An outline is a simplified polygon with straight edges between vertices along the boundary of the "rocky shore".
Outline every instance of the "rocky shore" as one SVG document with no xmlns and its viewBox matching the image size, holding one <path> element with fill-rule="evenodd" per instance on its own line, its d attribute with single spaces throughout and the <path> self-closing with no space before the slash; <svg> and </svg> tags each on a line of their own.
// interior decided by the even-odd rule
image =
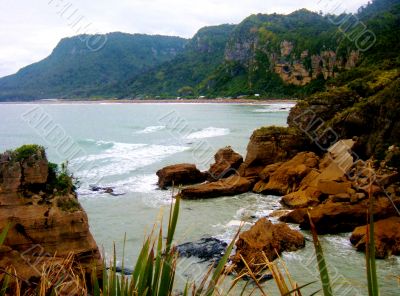
<svg viewBox="0 0 400 296">
<path fill-rule="evenodd" d="M 26 145 L 14 151 L 9 151 L 0 155 L 0 229 L 10 228 L 4 242 L 0 247 L 0 266 L 18 276 L 25 286 L 35 286 L 44 272 L 56 268 L 60 272 L 66 261 L 76 267 L 76 271 L 84 275 L 89 281 L 94 268 L 101 273 L 103 264 L 99 250 L 90 232 L 87 215 L 78 202 L 72 179 L 64 172 L 57 172 L 54 165 L 48 162 L 43 148 L 35 145 Z"/>
<path fill-rule="evenodd" d="M 286 226 L 285 223 L 298 224 L 300 228 L 306 230 L 310 228 L 308 211 L 319 235 L 354 232 L 349 239 L 357 251 L 365 251 L 367 215 L 371 202 L 375 221 L 376 258 L 382 258 L 400 253 L 400 242 L 399 238 L 400 178 L 398 171 L 398 162 L 400 150 L 397 146 L 398 132 L 398 119 L 393 112 L 381 113 L 392 104 L 392 97 L 380 97 L 379 110 L 374 110 L 369 114 L 363 108 L 372 108 L 378 104 L 378 99 L 363 103 L 363 107 L 359 107 L 358 99 L 343 91 L 334 90 L 319 97 L 312 97 L 305 101 L 301 101 L 291 110 L 288 120 L 288 127 L 265 127 L 254 131 L 247 148 L 247 154 L 244 159 L 229 147 L 219 150 L 215 156 L 215 162 L 207 172 L 201 172 L 193 165 L 179 164 L 160 170 L 158 174 L 160 187 L 164 189 L 166 184 L 184 185 L 179 194 L 182 199 L 201 199 L 231 196 L 251 191 L 255 193 L 278 196 L 283 208 L 271 214 L 271 217 L 278 217 L 282 224 L 272 224 L 267 217 L 261 219 L 248 231 L 241 234 L 236 244 L 236 254 L 241 254 L 252 262 L 256 266 L 263 251 L 270 260 L 275 259 L 276 252 L 291 251 L 304 247 L 304 238 L 301 233 Z M 232 258 L 240 270 L 240 260 L 237 255 Z M 193 176 L 199 176 L 198 180 L 193 180 Z M 359 130 L 354 126 L 364 126 Z"/>
</svg>

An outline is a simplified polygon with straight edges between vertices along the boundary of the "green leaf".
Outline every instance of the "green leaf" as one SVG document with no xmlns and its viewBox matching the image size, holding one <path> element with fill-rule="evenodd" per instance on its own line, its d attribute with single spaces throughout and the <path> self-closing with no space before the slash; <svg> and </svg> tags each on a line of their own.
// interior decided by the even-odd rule
<svg viewBox="0 0 400 296">
<path fill-rule="evenodd" d="M 379 288 L 377 276 L 375 252 L 375 247 L 374 224 L 374 217 L 373 213 L 374 199 L 373 195 L 370 193 L 369 203 L 368 218 L 367 231 L 366 252 L 367 272 L 367 276 L 368 288 L 369 296 L 379 296 Z"/>
<path fill-rule="evenodd" d="M 154 296 L 157 296 L 158 290 L 158 286 L 160 278 L 161 267 L 162 259 L 162 239 L 163 241 L 162 234 L 162 227 L 160 227 L 160 231 L 159 232 L 157 248 L 156 259 L 154 274 L 153 282 L 153 286 L 152 291 L 153 289 Z"/>
<path fill-rule="evenodd" d="M 8 233 L 8 232 L 11 227 L 11 223 L 8 223 L 5 227 L 0 234 L 0 244 L 1 246 L 4 242 Z"/>
<path fill-rule="evenodd" d="M 166 251 L 169 252 L 173 239 L 175 232 L 179 214 L 180 204 L 180 199 L 181 198 L 177 197 L 174 205 L 171 204 L 171 207 L 173 207 L 173 212 L 171 218 L 170 216 L 170 221 L 168 229 Z"/>
<path fill-rule="evenodd" d="M 150 238 L 148 238 L 144 244 L 142 248 L 136 263 L 132 277 L 133 278 L 135 287 L 137 287 L 137 285 L 141 272 L 145 265 L 145 260 L 149 250 L 150 242 Z"/>
<path fill-rule="evenodd" d="M 310 228 L 312 233 L 314 245 L 315 250 L 318 263 L 318 266 L 320 274 L 324 296 L 333 296 L 332 288 L 331 287 L 329 275 L 322 248 L 322 247 L 318 238 L 318 235 L 314 224 L 311 217 L 310 212 L 308 212 L 308 215 L 310 224 Z"/>
<path fill-rule="evenodd" d="M 232 240 L 226 251 L 224 255 L 220 260 L 214 272 L 210 282 L 207 290 L 206 295 L 210 296 L 213 294 L 219 279 L 223 272 L 225 266 L 228 261 L 234 246 L 236 240 L 237 234 L 233 240 L 232 238 Z"/>
</svg>

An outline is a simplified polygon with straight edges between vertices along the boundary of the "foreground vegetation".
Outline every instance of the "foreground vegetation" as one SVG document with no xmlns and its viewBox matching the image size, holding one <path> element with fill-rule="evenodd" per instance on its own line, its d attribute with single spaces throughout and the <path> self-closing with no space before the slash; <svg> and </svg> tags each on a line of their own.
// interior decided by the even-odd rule
<svg viewBox="0 0 400 296">
<path fill-rule="evenodd" d="M 115 247 L 112 263 L 104 263 L 101 277 L 98 270 L 93 269 L 92 278 L 88 281 L 75 263 L 72 255 L 68 257 L 60 264 L 43 266 L 42 274 L 37 283 L 32 283 L 23 291 L 23 283 L 12 269 L 0 269 L 2 286 L 0 295 L 82 295 L 105 296 L 141 296 L 146 295 L 150 296 L 191 295 L 201 296 L 222 295 L 252 295 L 256 290 L 263 295 L 267 295 L 263 288 L 263 273 L 255 274 L 242 257 L 242 259 L 248 270 L 232 280 L 227 278 L 231 269 L 228 264 L 239 231 L 216 266 L 211 265 L 208 271 L 204 276 L 200 283 L 187 283 L 182 292 L 177 292 L 174 287 L 175 276 L 177 271 L 178 252 L 173 243 L 180 207 L 180 199 L 178 198 L 171 205 L 166 235 L 164 240 L 163 226 L 155 227 L 145 241 L 139 255 L 134 269 L 131 275 L 124 275 L 124 265 L 121 272 L 117 269 Z M 292 278 L 285 264 L 280 258 L 274 262 L 270 262 L 266 256 L 262 270 L 269 270 L 277 286 L 281 296 L 301 296 L 304 288 L 315 282 L 310 282 L 302 286 L 298 285 Z M 374 240 L 373 215 L 369 214 L 369 230 L 366 255 L 368 288 L 369 296 L 379 296 L 379 288 L 377 279 L 374 253 L 375 249 Z M 322 289 L 312 294 L 323 291 L 324 296 L 329 296 L 333 295 L 329 274 L 315 228 L 311 227 L 319 271 L 320 271 Z M 10 224 L 0 233 L 0 246 L 4 243 Z M 243 278 L 251 279 L 253 288 L 249 287 L 250 280 L 240 289 L 236 286 Z M 372 194 L 370 200 L 371 207 L 370 214 L 373 205 Z M 231 283 L 226 285 L 227 280 Z M 311 226 L 313 224 L 310 217 Z"/>
</svg>

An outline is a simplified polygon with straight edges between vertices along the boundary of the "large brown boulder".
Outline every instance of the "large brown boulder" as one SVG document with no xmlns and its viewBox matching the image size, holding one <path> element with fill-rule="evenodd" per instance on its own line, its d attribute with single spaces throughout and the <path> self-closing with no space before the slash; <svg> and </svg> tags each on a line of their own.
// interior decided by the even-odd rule
<svg viewBox="0 0 400 296">
<path fill-rule="evenodd" d="M 268 183 L 269 179 L 274 172 L 284 163 L 282 162 L 278 162 L 273 164 L 268 165 L 260 172 L 259 177 L 264 183 Z"/>
<path fill-rule="evenodd" d="M 400 255 L 400 217 L 396 216 L 387 219 L 381 220 L 375 223 L 374 224 L 375 253 L 376 258 L 382 259 L 387 257 L 391 255 Z M 355 229 L 352 234 L 350 240 L 352 244 L 356 247 L 358 251 L 362 251 L 365 252 L 367 237 L 367 226 L 360 226 Z"/>
<path fill-rule="evenodd" d="M 300 190 L 295 192 L 290 193 L 281 198 L 281 203 L 283 204 L 289 208 L 293 209 L 298 208 L 304 208 L 318 205 L 320 202 L 319 197 L 321 196 L 321 192 L 319 190 L 312 187 L 309 187 L 304 190 Z"/>
<path fill-rule="evenodd" d="M 243 157 L 239 154 L 235 152 L 232 148 L 228 146 L 219 150 L 215 155 L 215 163 L 211 165 L 210 169 L 208 171 L 208 181 L 216 181 L 230 176 L 237 173 L 237 171 L 243 162 Z"/>
<path fill-rule="evenodd" d="M 89 276 L 94 267 L 101 272 L 102 262 L 99 250 L 90 232 L 87 215 L 78 202 L 76 194 L 71 185 L 59 181 L 53 170 L 50 178 L 48 163 L 43 148 L 35 146 L 37 150 L 31 150 L 25 149 L 21 155 L 14 152 L 8 152 L 0 155 L 0 229 L 4 229 L 8 225 L 12 225 L 0 250 L 0 267 L 5 268 L 15 268 L 16 272 L 21 279 L 28 281 L 32 278 L 39 277 L 43 270 L 44 265 L 50 265 L 59 264 L 71 254 L 82 268 L 82 272 Z"/>
<path fill-rule="evenodd" d="M 318 205 L 320 202 L 329 198 L 341 202 L 353 200 L 352 201 L 358 200 L 357 192 L 352 188 L 353 184 L 347 179 L 347 174 L 353 165 L 353 161 L 349 151 L 354 144 L 354 140 L 340 140 L 327 150 L 328 151 L 319 163 L 319 167 L 311 168 L 306 176 L 302 180 L 296 191 L 288 194 L 283 197 L 281 202 L 290 208 L 298 208 Z"/>
<path fill-rule="evenodd" d="M 219 197 L 224 196 L 231 196 L 241 194 L 247 192 L 251 189 L 251 183 L 248 179 L 235 175 L 225 178 L 215 182 L 207 183 L 196 185 L 186 187 L 181 190 L 180 195 L 182 199 L 202 199 Z"/>
<path fill-rule="evenodd" d="M 277 254 L 280 254 L 285 251 L 295 251 L 305 246 L 305 240 L 303 235 L 299 231 L 293 230 L 287 225 L 283 223 L 274 224 L 265 218 L 262 218 L 253 225 L 249 230 L 242 233 L 236 243 L 236 253 L 232 257 L 232 262 L 235 266 L 235 270 L 239 273 L 246 268 L 241 258 L 242 256 L 254 273 L 262 269 L 265 268 L 266 261 L 264 255 L 264 253 L 270 262 L 277 258 Z"/>
<path fill-rule="evenodd" d="M 308 209 L 306 208 L 298 208 L 282 215 L 279 217 L 279 221 L 287 223 L 300 224 L 305 223 L 305 220 L 308 219 L 307 213 Z"/>
<path fill-rule="evenodd" d="M 206 175 L 199 171 L 194 164 L 178 164 L 174 165 L 168 166 L 160 170 L 156 173 L 159 178 L 158 181 L 158 185 L 161 189 L 165 189 L 169 186 L 176 185 L 174 186 L 193 184 L 204 182 L 206 178 Z"/>
<path fill-rule="evenodd" d="M 329 233 L 332 234 L 353 231 L 355 227 L 365 225 L 369 206 L 369 200 L 364 200 L 355 204 L 347 202 L 335 202 L 329 201 L 310 209 L 310 214 L 314 224 L 315 224 L 318 234 L 325 234 Z M 378 220 L 393 216 L 396 212 L 390 200 L 385 197 L 381 197 L 374 201 L 374 211 L 375 219 Z M 296 215 L 299 219 L 301 229 L 309 229 L 310 227 L 308 218 L 297 214 Z M 398 207 L 400 204 L 400 200 L 398 199 L 393 200 Z M 293 211 L 301 212 L 305 215 L 307 213 L 299 209 Z M 284 222 L 286 218 L 282 218 Z M 295 216 L 293 213 L 291 216 Z"/>
<path fill-rule="evenodd" d="M 296 129 L 289 129 L 289 128 L 270 126 L 272 127 L 264 127 L 254 131 L 250 139 L 247 149 L 247 154 L 244 162 L 240 168 L 240 174 L 244 177 L 252 178 L 257 178 L 260 173 L 267 165 L 282 161 L 288 160 L 299 152 L 306 149 L 304 137 L 298 133 Z"/>
<path fill-rule="evenodd" d="M 295 191 L 299 189 L 300 184 L 304 177 L 314 168 L 318 167 L 319 161 L 319 157 L 315 153 L 311 152 L 301 152 L 294 157 L 277 168 L 275 172 L 269 174 L 269 179 L 267 183 L 262 180 L 257 183 L 252 190 L 258 193 L 278 195 L 284 195 Z"/>
</svg>

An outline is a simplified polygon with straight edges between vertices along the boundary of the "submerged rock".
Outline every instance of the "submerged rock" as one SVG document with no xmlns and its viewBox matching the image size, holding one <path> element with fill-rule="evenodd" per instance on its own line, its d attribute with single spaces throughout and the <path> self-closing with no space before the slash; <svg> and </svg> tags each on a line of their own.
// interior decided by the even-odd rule
<svg viewBox="0 0 400 296">
<path fill-rule="evenodd" d="M 190 242 L 179 245 L 177 248 L 179 256 L 189 258 L 193 256 L 203 260 L 203 261 L 213 261 L 218 262 L 222 257 L 225 252 L 227 247 L 227 243 L 212 237 L 208 238 L 203 238 L 196 242 Z"/>
<path fill-rule="evenodd" d="M 247 231 L 241 233 L 237 242 L 236 243 L 236 254 L 232 256 L 232 262 L 235 266 L 236 272 L 241 273 L 242 270 L 245 270 L 245 266 L 241 258 L 243 258 L 252 270 L 254 272 L 258 272 L 266 268 L 264 254 L 270 262 L 277 258 L 277 254 L 280 254 L 284 251 L 295 251 L 305 246 L 305 240 L 303 235 L 299 231 L 293 230 L 287 225 L 283 223 L 274 224 L 265 218 L 263 218 L 258 221 Z"/>
<path fill-rule="evenodd" d="M 374 223 L 375 252 L 376 259 L 377 258 L 383 259 L 391 255 L 400 255 L 400 217 L 396 216 L 397 217 L 391 217 Z M 350 240 L 352 244 L 356 247 L 358 251 L 362 251 L 365 252 L 367 237 L 367 226 L 360 226 L 355 229 L 352 234 Z"/>
<path fill-rule="evenodd" d="M 90 190 L 94 192 L 105 193 L 109 194 L 113 196 L 121 196 L 127 194 L 124 192 L 122 192 L 115 190 L 115 187 L 108 187 L 94 186 L 90 186 Z"/>
<path fill-rule="evenodd" d="M 174 165 L 168 166 L 160 170 L 156 173 L 159 178 L 158 181 L 158 185 L 161 189 L 165 189 L 169 186 L 175 185 L 176 186 L 192 184 L 200 183 L 206 181 L 206 175 L 199 171 L 194 164 L 178 164 Z"/>
<path fill-rule="evenodd" d="M 252 184 L 247 178 L 243 178 L 235 175 L 215 182 L 201 184 L 187 187 L 182 189 L 179 195 L 183 199 L 202 199 L 219 197 L 224 196 L 231 196 L 240 194 L 248 192 L 251 188 Z"/>
</svg>

